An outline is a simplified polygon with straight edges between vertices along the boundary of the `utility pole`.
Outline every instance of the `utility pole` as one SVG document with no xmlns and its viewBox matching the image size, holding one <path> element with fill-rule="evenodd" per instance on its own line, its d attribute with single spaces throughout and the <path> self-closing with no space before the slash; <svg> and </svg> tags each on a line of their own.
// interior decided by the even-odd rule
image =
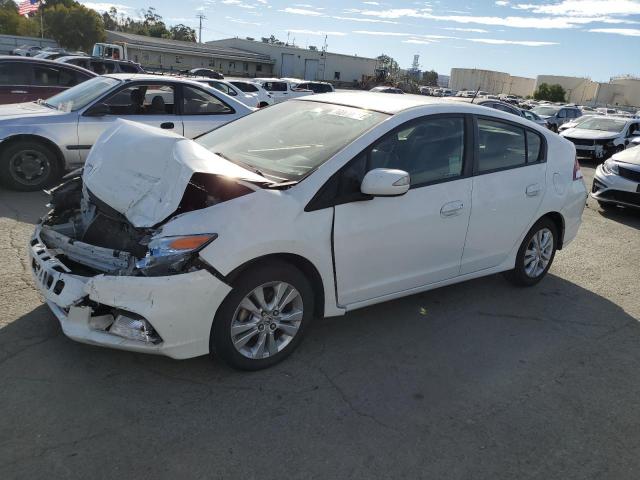
<svg viewBox="0 0 640 480">
<path fill-rule="evenodd" d="M 206 16 L 202 13 L 200 13 L 195 16 L 199 19 L 199 42 L 201 45 L 202 41 L 202 20 L 206 19 Z"/>
</svg>

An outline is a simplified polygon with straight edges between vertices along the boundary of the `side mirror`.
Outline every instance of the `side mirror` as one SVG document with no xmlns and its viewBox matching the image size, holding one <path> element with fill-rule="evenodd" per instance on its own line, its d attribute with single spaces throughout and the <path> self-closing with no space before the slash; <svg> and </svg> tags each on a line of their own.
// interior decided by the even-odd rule
<svg viewBox="0 0 640 480">
<path fill-rule="evenodd" d="M 110 108 L 107 104 L 103 103 L 99 103 L 94 105 L 85 111 L 84 115 L 86 116 L 99 117 L 104 116 L 110 114 Z"/>
<path fill-rule="evenodd" d="M 640 136 L 636 135 L 631 138 L 631 143 L 635 146 L 636 146 L 640 145 Z"/>
<path fill-rule="evenodd" d="M 361 184 L 361 193 L 373 196 L 397 196 L 405 194 L 410 189 L 410 176 L 406 171 L 394 169 L 377 168 L 370 171 L 365 175 Z"/>
</svg>

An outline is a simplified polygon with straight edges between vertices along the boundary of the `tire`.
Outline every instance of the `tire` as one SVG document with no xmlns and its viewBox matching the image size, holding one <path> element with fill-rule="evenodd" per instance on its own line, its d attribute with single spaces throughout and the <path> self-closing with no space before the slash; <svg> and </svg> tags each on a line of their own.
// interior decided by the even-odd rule
<svg viewBox="0 0 640 480">
<path fill-rule="evenodd" d="M 3 184 L 8 188 L 21 191 L 37 191 L 49 186 L 60 178 L 61 170 L 56 153 L 49 147 L 42 143 L 35 141 L 16 141 L 3 149 L 0 155 L 0 178 Z"/>
<path fill-rule="evenodd" d="M 607 211 L 612 211 L 617 209 L 617 204 L 609 202 L 604 202 L 598 201 L 599 206 L 602 210 Z"/>
<path fill-rule="evenodd" d="M 258 104 L 258 108 L 264 108 L 269 106 L 269 104 L 268 103 L 263 101 Z"/>
<path fill-rule="evenodd" d="M 548 218 L 542 218 L 531 228 L 525 237 L 517 253 L 515 267 L 513 270 L 504 273 L 504 276 L 512 283 L 519 286 L 533 286 L 542 280 L 551 266 L 556 252 L 558 235 L 555 223 Z M 527 255 L 528 250 L 536 251 L 535 248 L 528 249 L 530 246 L 534 247 L 536 241 L 543 241 L 542 255 Z M 550 248 L 544 248 L 546 244 L 545 239 L 538 236 L 542 231 L 543 236 L 547 233 L 551 233 L 550 244 Z M 539 262 L 534 266 L 535 258 Z M 527 258 L 525 263 L 525 254 Z M 534 258 L 533 262 L 530 258 Z M 546 260 L 547 264 L 543 264 Z"/>
<path fill-rule="evenodd" d="M 286 358 L 295 350 L 302 340 L 304 331 L 313 318 L 314 306 L 313 290 L 309 281 L 296 267 L 284 262 L 270 262 L 251 268 L 242 274 L 234 283 L 233 289 L 223 302 L 216 313 L 210 336 L 210 351 L 231 367 L 242 370 L 259 370 L 272 366 Z M 289 300 L 286 304 L 273 305 L 277 290 L 281 293 L 281 301 Z M 265 308 L 261 308 L 259 297 L 254 294 L 258 290 L 262 292 L 263 304 Z M 253 314 L 242 305 L 251 307 Z M 288 315 L 291 320 L 284 320 Z"/>
</svg>

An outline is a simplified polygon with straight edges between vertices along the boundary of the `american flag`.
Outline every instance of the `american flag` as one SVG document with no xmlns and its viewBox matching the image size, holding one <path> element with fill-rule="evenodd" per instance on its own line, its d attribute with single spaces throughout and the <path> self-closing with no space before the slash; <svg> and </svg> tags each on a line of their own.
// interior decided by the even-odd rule
<svg viewBox="0 0 640 480">
<path fill-rule="evenodd" d="M 18 13 L 21 15 L 27 15 L 30 13 L 37 11 L 40 5 L 40 0 L 24 0 L 19 6 Z"/>
</svg>

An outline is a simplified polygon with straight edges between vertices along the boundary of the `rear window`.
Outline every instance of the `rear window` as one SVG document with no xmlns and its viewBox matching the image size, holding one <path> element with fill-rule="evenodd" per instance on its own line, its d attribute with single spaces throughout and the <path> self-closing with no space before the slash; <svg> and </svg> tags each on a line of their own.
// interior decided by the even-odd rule
<svg viewBox="0 0 640 480">
<path fill-rule="evenodd" d="M 137 67 L 133 65 L 124 63 L 119 63 L 120 71 L 121 71 L 125 73 L 137 73 L 139 72 Z"/>
<path fill-rule="evenodd" d="M 19 62 L 4 62 L 0 64 L 0 85 L 27 85 L 31 84 L 31 66 L 25 63 Z"/>
<path fill-rule="evenodd" d="M 254 85 L 250 83 L 246 82 L 229 82 L 243 92 L 248 93 L 254 93 L 259 91 L 257 87 Z"/>
</svg>

